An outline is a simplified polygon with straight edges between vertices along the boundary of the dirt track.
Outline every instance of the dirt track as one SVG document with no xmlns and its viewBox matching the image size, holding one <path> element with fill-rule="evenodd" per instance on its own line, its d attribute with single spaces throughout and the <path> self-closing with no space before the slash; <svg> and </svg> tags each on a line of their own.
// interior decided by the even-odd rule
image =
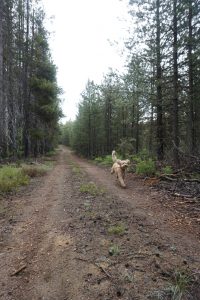
<svg viewBox="0 0 200 300">
<path fill-rule="evenodd" d="M 161 200 L 165 195 L 144 185 L 142 181 L 131 175 L 127 176 L 127 189 L 121 189 L 109 171 L 89 163 L 75 156 L 68 149 L 61 147 L 54 169 L 44 177 L 33 181 L 30 186 L 22 189 L 18 194 L 0 201 L 4 207 L 1 214 L 0 249 L 0 299 L 5 300 L 93 300 L 98 299 L 102 300 L 121 299 L 127 300 L 140 299 L 158 299 L 156 295 L 161 294 L 171 280 L 173 272 L 178 269 L 188 269 L 198 273 L 200 261 L 199 227 L 183 217 L 177 216 L 175 211 L 164 205 Z M 91 181 L 105 190 L 103 194 L 93 195 L 80 192 L 80 185 Z M 125 227 L 121 234 L 109 233 L 109 229 L 121 224 Z M 200 299 L 200 291 L 197 285 L 192 296 L 184 299 Z M 116 253 L 112 253 L 112 249 L 117 249 Z"/>
</svg>

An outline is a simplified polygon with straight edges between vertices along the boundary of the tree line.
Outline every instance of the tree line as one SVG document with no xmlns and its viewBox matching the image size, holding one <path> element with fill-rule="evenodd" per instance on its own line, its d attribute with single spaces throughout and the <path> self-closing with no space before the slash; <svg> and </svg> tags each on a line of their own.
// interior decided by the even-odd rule
<svg viewBox="0 0 200 300">
<path fill-rule="evenodd" d="M 59 95 L 61 91 L 58 86 L 56 80 L 56 67 L 51 58 L 48 41 L 48 33 L 44 27 L 45 15 L 39 0 L 1 0 L 0 3 L 0 157 L 19 157 L 23 156 L 27 157 L 31 155 L 36 156 L 51 150 L 55 142 L 58 131 L 58 121 L 62 114 L 59 104 Z"/>
<path fill-rule="evenodd" d="M 127 69 L 124 75 L 111 70 L 105 77 L 101 84 L 97 85 L 92 81 L 88 81 L 86 87 L 81 96 L 77 118 L 74 122 L 67 122 L 62 129 L 64 142 L 71 145 L 78 153 L 90 157 L 108 154 L 117 147 L 123 151 L 124 147 L 136 154 L 145 149 L 151 155 L 156 156 L 158 160 L 168 160 L 179 166 L 183 156 L 198 157 L 200 150 L 200 5 L 198 0 L 129 0 L 129 10 L 132 17 L 134 29 L 125 45 L 130 53 L 127 62 Z"/>
</svg>

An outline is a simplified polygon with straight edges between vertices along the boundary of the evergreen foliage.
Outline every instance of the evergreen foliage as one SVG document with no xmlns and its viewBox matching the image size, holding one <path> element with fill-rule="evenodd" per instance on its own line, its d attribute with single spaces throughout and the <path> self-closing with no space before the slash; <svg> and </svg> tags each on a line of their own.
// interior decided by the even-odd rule
<svg viewBox="0 0 200 300">
<path fill-rule="evenodd" d="M 100 85 L 96 85 L 93 81 L 89 81 L 81 97 L 81 101 L 76 121 L 70 124 L 70 145 L 79 153 L 88 157 L 101 157 L 111 154 L 113 149 L 117 150 L 125 157 L 139 153 L 146 149 L 149 157 L 155 157 L 159 160 L 164 160 L 170 165 L 178 167 L 189 159 L 199 164 L 198 156 L 200 152 L 200 33 L 199 21 L 200 17 L 200 7 L 197 0 L 175 0 L 171 1 L 158 0 L 144 1 L 130 0 L 130 12 L 136 25 L 130 36 L 130 40 L 125 43 L 130 52 L 127 62 L 127 71 L 121 75 L 110 70 Z"/>
<path fill-rule="evenodd" d="M 1 1 L 0 10 L 0 71 L 0 106 L 0 157 L 17 157 L 23 153 L 25 157 L 32 155 L 37 156 L 53 149 L 57 141 L 58 129 L 58 121 L 62 114 L 60 107 L 59 95 L 61 92 L 57 85 L 56 78 L 56 68 L 52 61 L 48 44 L 48 33 L 45 29 L 44 25 L 45 15 L 41 7 L 40 1 L 34 0 L 11 0 L 7 1 Z"/>
</svg>

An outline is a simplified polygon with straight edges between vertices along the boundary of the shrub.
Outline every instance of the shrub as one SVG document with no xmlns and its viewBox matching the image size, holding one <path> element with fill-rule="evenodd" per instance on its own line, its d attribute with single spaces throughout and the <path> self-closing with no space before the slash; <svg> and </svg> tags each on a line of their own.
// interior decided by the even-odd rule
<svg viewBox="0 0 200 300">
<path fill-rule="evenodd" d="M 22 168 L 23 173 L 26 175 L 27 175 L 32 178 L 35 177 L 39 177 L 43 176 L 49 171 L 50 167 L 45 165 L 24 165 Z"/>
<path fill-rule="evenodd" d="M 136 168 L 136 173 L 139 174 L 149 176 L 154 175 L 156 171 L 155 162 L 151 159 L 147 159 L 149 160 L 142 160 L 138 161 Z"/>
<path fill-rule="evenodd" d="M 125 230 L 125 226 L 122 224 L 117 224 L 119 225 L 112 226 L 108 229 L 108 233 L 113 234 L 119 235 L 124 234 Z"/>
<path fill-rule="evenodd" d="M 56 155 L 56 151 L 54 150 L 50 151 L 45 154 L 45 156 L 50 157 L 51 157 Z"/>
<path fill-rule="evenodd" d="M 128 138 L 130 139 L 124 138 L 123 137 L 120 141 L 120 143 L 118 145 L 119 152 L 122 154 L 122 159 L 128 159 L 126 158 L 130 155 L 129 154 L 133 152 L 133 144 L 132 144 L 134 140 L 135 139 L 130 138 L 132 139 Z"/>
<path fill-rule="evenodd" d="M 163 174 L 168 175 L 173 173 L 172 167 L 170 166 L 166 166 L 163 168 L 162 169 Z"/>
<path fill-rule="evenodd" d="M 112 245 L 109 249 L 109 254 L 110 256 L 114 256 L 119 255 L 120 251 L 119 246 L 114 244 L 115 245 Z"/>
<path fill-rule="evenodd" d="M 102 157 L 97 157 L 93 160 L 97 163 L 102 163 L 103 159 Z"/>
<path fill-rule="evenodd" d="M 107 166 L 111 166 L 113 163 L 112 159 L 112 155 L 107 155 L 103 157 L 98 157 L 94 159 L 96 160 L 93 160 L 101 165 Z"/>
<path fill-rule="evenodd" d="M 93 196 L 95 196 L 99 195 L 104 194 L 104 190 L 101 188 L 97 187 L 94 183 L 90 182 L 91 183 L 83 184 L 82 184 L 80 188 L 80 192 L 85 193 L 87 193 Z"/>
<path fill-rule="evenodd" d="M 172 300 L 181 300 L 186 294 L 193 282 L 194 281 L 192 276 L 183 271 L 175 271 L 173 275 L 173 281 L 172 283 L 167 289 L 168 294 L 170 295 Z"/>
<path fill-rule="evenodd" d="M 72 169 L 72 172 L 76 175 L 81 175 L 82 172 L 81 171 L 79 167 L 74 166 Z"/>
<path fill-rule="evenodd" d="M 29 177 L 25 174 L 24 173 L 21 168 L 18 168 L 9 166 L 5 166 L 0 169 L 0 191 L 3 192 L 8 192 L 13 190 L 22 185 L 25 185 L 29 183 Z"/>
</svg>

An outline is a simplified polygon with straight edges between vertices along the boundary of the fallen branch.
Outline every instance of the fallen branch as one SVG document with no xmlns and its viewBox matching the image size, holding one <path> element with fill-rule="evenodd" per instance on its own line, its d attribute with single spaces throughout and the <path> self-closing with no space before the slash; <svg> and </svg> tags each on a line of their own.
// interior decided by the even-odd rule
<svg viewBox="0 0 200 300">
<path fill-rule="evenodd" d="M 186 179 L 185 177 L 184 181 L 187 182 L 195 182 L 200 183 L 200 180 L 198 179 Z"/>
<path fill-rule="evenodd" d="M 174 193 L 173 196 L 178 197 L 188 198 L 192 198 L 195 196 L 191 195 L 187 195 L 178 193 Z"/>
<path fill-rule="evenodd" d="M 95 263 L 96 266 L 102 270 L 100 271 L 103 271 L 106 275 L 107 277 L 111 279 L 112 277 L 102 266 L 97 263 Z"/>
<path fill-rule="evenodd" d="M 77 257 L 73 258 L 81 261 L 88 262 L 90 263 L 90 261 L 86 259 L 79 257 Z"/>
<path fill-rule="evenodd" d="M 112 277 L 102 266 L 97 263 L 94 263 L 94 265 L 96 265 L 99 269 L 100 267 L 101 271 L 103 271 L 106 275 L 107 277 L 112 278 Z M 81 260 L 82 261 L 91 263 L 92 262 L 88 260 L 83 258 L 77 257 L 73 258 L 79 260 Z"/>
<path fill-rule="evenodd" d="M 185 200 L 180 202 L 179 200 L 178 204 L 197 204 L 198 202 L 199 201 L 194 199 L 192 200 Z"/>
<path fill-rule="evenodd" d="M 178 180 L 175 178 L 168 177 L 172 175 L 167 176 L 165 175 L 160 175 L 159 178 L 169 181 L 173 181 L 173 182 Z"/>
<path fill-rule="evenodd" d="M 27 267 L 27 265 L 23 265 L 13 273 L 9 276 L 16 276 L 17 275 Z"/>
</svg>

